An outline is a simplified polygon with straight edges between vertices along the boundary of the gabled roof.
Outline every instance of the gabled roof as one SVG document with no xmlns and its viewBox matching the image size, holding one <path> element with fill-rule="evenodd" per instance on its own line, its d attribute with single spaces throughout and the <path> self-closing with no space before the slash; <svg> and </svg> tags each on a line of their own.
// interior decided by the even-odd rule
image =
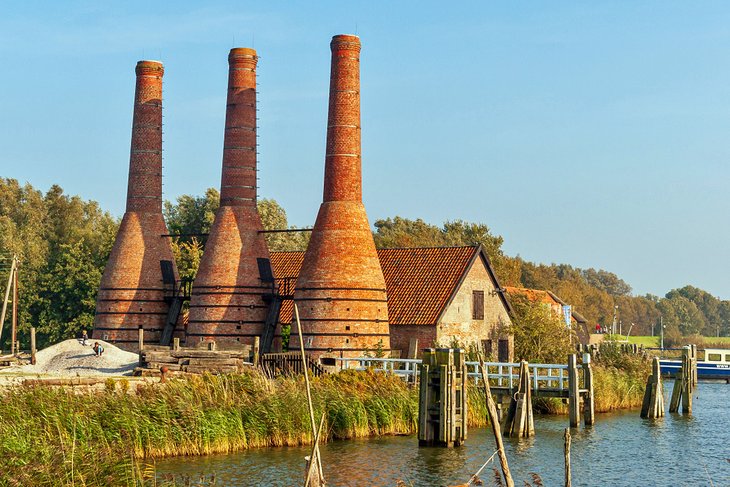
<svg viewBox="0 0 730 487">
<path fill-rule="evenodd" d="M 388 298 L 388 312 L 390 325 L 433 325 L 437 323 L 453 298 L 474 262 L 481 257 L 496 289 L 500 288 L 488 258 L 481 246 L 466 246 L 464 247 L 446 247 L 379 249 L 378 254 L 385 279 Z M 278 280 L 286 278 L 294 280 L 298 275 L 305 252 L 271 252 L 272 271 Z M 292 301 L 284 301 L 279 320 L 284 323 L 291 322 L 292 310 Z M 509 304 L 503 294 L 499 293 L 507 310 L 511 311 Z"/>
</svg>

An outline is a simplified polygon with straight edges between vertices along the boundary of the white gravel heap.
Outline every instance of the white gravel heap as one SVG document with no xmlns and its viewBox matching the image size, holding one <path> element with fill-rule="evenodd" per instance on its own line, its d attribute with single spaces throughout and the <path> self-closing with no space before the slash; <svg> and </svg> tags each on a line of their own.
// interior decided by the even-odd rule
<svg viewBox="0 0 730 487">
<path fill-rule="evenodd" d="M 125 351 L 113 345 L 101 340 L 87 340 L 86 346 L 82 345 L 79 340 L 70 339 L 36 352 L 36 365 L 25 365 L 12 368 L 15 373 L 50 375 L 65 377 L 85 376 L 130 375 L 139 362 L 138 354 Z M 96 341 L 104 347 L 103 356 L 96 356 L 92 348 Z"/>
</svg>

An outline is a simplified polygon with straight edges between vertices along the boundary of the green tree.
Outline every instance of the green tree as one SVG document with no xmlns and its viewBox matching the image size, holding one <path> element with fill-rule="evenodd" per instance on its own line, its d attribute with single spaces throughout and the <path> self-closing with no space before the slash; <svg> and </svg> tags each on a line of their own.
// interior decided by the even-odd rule
<svg viewBox="0 0 730 487">
<path fill-rule="evenodd" d="M 519 360 L 525 360 L 535 363 L 564 363 L 568 354 L 573 352 L 574 335 L 573 331 L 567 328 L 564 321 L 552 311 L 550 307 L 542 303 L 535 303 L 523 298 L 517 297 L 512 302 L 514 312 L 511 330 L 514 335 L 515 349 L 515 357 Z"/>
<path fill-rule="evenodd" d="M 82 326 L 89 326 L 93 321 L 95 295 L 98 289 L 101 273 L 108 257 L 118 226 L 118 221 L 100 208 L 95 202 L 83 200 L 77 196 L 66 196 L 58 185 L 52 186 L 45 195 L 28 184 L 22 187 L 14 179 L 0 179 L 0 256 L 7 257 L 17 255 L 20 261 L 19 274 L 19 339 L 26 342 L 28 329 L 32 326 L 37 327 L 39 345 L 60 338 Z M 0 277 L 0 285 L 4 290 L 7 274 L 6 270 Z M 4 332 L 4 340 L 7 344 L 8 334 Z"/>
</svg>

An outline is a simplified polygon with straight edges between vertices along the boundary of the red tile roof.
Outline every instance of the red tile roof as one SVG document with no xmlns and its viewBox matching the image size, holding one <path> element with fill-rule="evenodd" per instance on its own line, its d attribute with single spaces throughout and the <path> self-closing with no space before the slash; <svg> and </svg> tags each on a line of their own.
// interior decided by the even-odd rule
<svg viewBox="0 0 730 487">
<path fill-rule="evenodd" d="M 378 252 L 387 287 L 389 323 L 397 325 L 434 325 L 456 291 L 463 277 L 471 264 L 480 252 L 480 246 L 462 247 L 411 248 L 399 249 L 379 249 Z M 297 277 L 303 260 L 304 252 L 271 252 L 272 271 L 278 280 L 287 278 L 293 281 Z M 281 309 L 280 322 L 287 323 L 291 321 L 293 309 L 291 301 L 285 301 Z"/>
</svg>

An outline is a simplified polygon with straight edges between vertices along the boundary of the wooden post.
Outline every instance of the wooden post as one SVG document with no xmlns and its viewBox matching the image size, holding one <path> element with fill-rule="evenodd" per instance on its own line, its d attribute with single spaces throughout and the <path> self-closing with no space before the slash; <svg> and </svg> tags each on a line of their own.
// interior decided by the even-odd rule
<svg viewBox="0 0 730 487">
<path fill-rule="evenodd" d="M 683 349 L 683 360 L 682 364 L 683 368 L 682 406 L 682 413 L 687 414 L 691 414 L 692 410 L 693 380 L 694 371 L 693 370 L 693 361 L 691 355 L 692 351 L 690 346 L 688 346 Z"/>
<path fill-rule="evenodd" d="M 36 328 L 31 326 L 30 331 L 30 337 L 31 359 L 31 364 L 34 365 L 36 364 Z"/>
<path fill-rule="evenodd" d="M 534 423 L 531 400 L 531 384 L 529 370 L 529 365 L 526 361 L 522 361 L 520 365 L 520 372 L 517 392 L 512 398 L 505 423 L 505 435 L 513 437 L 529 437 L 534 435 Z"/>
<path fill-rule="evenodd" d="M 569 428 L 565 428 L 564 435 L 564 450 L 565 472 L 565 487 L 571 487 L 571 462 L 570 458 L 571 442 L 571 437 Z"/>
<path fill-rule="evenodd" d="M 174 337 L 173 340 L 173 351 L 179 351 L 180 349 L 180 340 L 178 337 Z"/>
<path fill-rule="evenodd" d="M 419 446 L 444 446 L 448 447 L 459 446 L 464 442 L 467 436 L 467 393 L 466 388 L 467 376 L 464 352 L 460 349 L 425 349 L 423 353 L 423 358 L 420 371 L 421 379 L 419 389 Z"/>
<path fill-rule="evenodd" d="M 593 372 L 591 365 L 591 354 L 588 352 L 583 354 L 583 362 L 582 366 L 584 374 L 583 386 L 586 391 L 584 398 L 584 424 L 587 426 L 591 426 L 595 424 L 595 407 L 594 384 Z"/>
<path fill-rule="evenodd" d="M 568 398 L 570 427 L 577 427 L 580 420 L 580 399 L 578 375 L 577 362 L 576 354 L 570 354 L 568 357 L 568 370 L 569 394 Z"/>
<path fill-rule="evenodd" d="M 642 404 L 642 409 L 640 414 L 642 418 L 659 418 L 664 416 L 664 404 L 659 357 L 654 357 L 652 364 L 652 373 L 648 378 L 645 392 Z"/>
<path fill-rule="evenodd" d="M 18 277 L 17 258 L 14 257 L 14 261 L 16 262 L 15 269 L 13 273 L 13 289 L 12 312 L 12 327 L 11 338 L 12 342 L 11 349 L 11 354 L 15 354 L 19 351 L 17 343 L 17 317 L 18 311 L 17 307 L 18 295 Z"/>
<path fill-rule="evenodd" d="M 140 353 L 145 350 L 144 349 L 144 329 L 141 325 L 138 329 L 138 345 L 139 351 Z"/>
<path fill-rule="evenodd" d="M 409 345 L 407 357 L 409 359 L 417 359 L 418 347 L 419 342 L 418 338 L 410 338 L 409 343 Z"/>
<path fill-rule="evenodd" d="M 675 379 L 670 402 L 669 411 L 670 413 L 674 413 L 678 412 L 681 400 L 684 381 L 683 377 L 684 373 L 684 360 L 678 371 L 676 372 Z"/>
<path fill-rule="evenodd" d="M 258 336 L 254 337 L 253 352 L 253 363 L 254 365 L 258 365 L 260 356 L 260 338 L 261 337 Z"/>
<path fill-rule="evenodd" d="M 317 451 L 323 428 L 326 412 L 323 412 L 319 426 L 315 434 L 315 436 L 311 455 L 305 458 L 307 468 L 305 480 L 305 487 L 319 487 L 324 484 L 324 480 L 321 476 L 321 472 L 313 466 L 317 463 L 310 460 L 315 457 L 315 451 Z"/>
<path fill-rule="evenodd" d="M 479 361 L 485 392 L 489 422 L 491 426 L 497 448 L 501 468 L 507 487 L 514 487 L 514 481 L 511 474 L 504 448 L 500 424 L 498 418 L 495 404 L 491 393 L 491 389 L 488 380 L 488 372 L 480 353 Z"/>
</svg>

